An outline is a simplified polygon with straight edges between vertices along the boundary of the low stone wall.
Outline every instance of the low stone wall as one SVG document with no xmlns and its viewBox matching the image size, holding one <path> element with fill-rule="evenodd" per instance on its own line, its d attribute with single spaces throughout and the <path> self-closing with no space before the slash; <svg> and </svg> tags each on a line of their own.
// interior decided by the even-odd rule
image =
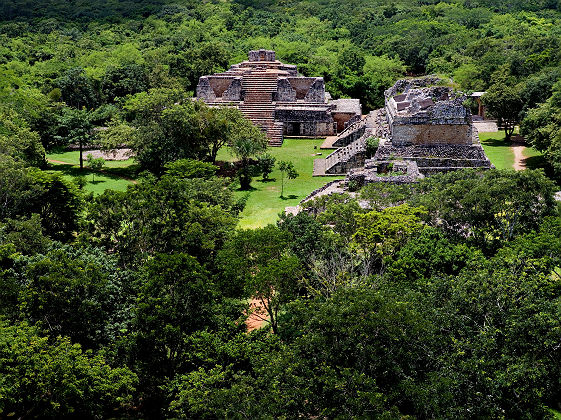
<svg viewBox="0 0 561 420">
<path fill-rule="evenodd" d="M 356 182 L 359 187 L 372 183 L 408 184 L 414 182 L 418 182 L 419 179 L 424 177 L 419 171 L 416 162 L 412 161 L 400 162 L 402 164 L 394 166 L 393 172 L 403 171 L 403 169 L 406 173 L 402 175 L 390 175 L 392 174 L 382 176 L 378 174 L 377 168 L 373 168 L 368 166 L 386 164 L 388 165 L 393 162 L 386 161 L 382 162 L 378 162 L 374 161 L 374 164 L 370 163 L 374 160 L 370 160 L 366 162 L 365 169 L 359 169 L 351 170 L 347 176 L 347 183 L 352 182 L 350 181 Z"/>
<path fill-rule="evenodd" d="M 353 124 L 358 122 L 361 121 L 361 115 L 355 114 L 350 118 L 350 119 L 344 122 L 344 126 L 343 129 L 346 129 Z"/>
<path fill-rule="evenodd" d="M 424 146 L 420 145 L 416 146 L 404 146 L 398 147 L 388 144 L 379 146 L 375 156 L 376 159 L 383 160 L 391 156 L 404 158 L 415 157 L 425 157 L 429 158 L 434 157 L 442 158 L 465 159 L 486 159 L 483 149 L 480 145 L 442 145 Z"/>
<path fill-rule="evenodd" d="M 481 159 L 464 159 L 442 158 L 415 158 L 416 163 L 420 167 L 450 167 L 454 168 L 477 167 L 482 167 L 489 166 L 488 161 Z"/>
<path fill-rule="evenodd" d="M 307 196 L 302 200 L 300 202 L 301 204 L 311 200 L 318 195 L 327 189 L 335 184 L 341 183 L 345 182 L 341 180 L 335 180 L 327 183 L 323 186 L 313 191 Z"/>
</svg>

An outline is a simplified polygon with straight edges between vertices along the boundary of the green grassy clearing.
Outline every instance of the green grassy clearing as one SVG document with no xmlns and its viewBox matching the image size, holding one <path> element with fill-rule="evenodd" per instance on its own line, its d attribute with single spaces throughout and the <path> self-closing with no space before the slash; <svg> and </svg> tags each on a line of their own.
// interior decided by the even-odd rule
<svg viewBox="0 0 561 420">
<path fill-rule="evenodd" d="M 102 172 L 96 172 L 93 178 L 94 173 L 86 167 L 81 171 L 79 167 L 79 151 L 67 151 L 47 154 L 47 159 L 63 162 L 67 162 L 69 164 L 50 163 L 50 171 L 55 172 L 60 172 L 67 179 L 71 180 L 75 177 L 81 175 L 86 175 L 87 184 L 84 187 L 85 191 L 92 192 L 96 195 L 102 193 L 107 189 L 122 191 L 126 190 L 127 186 L 131 185 L 131 181 L 122 177 L 135 179 L 136 166 L 132 158 L 124 161 L 107 161 Z M 84 153 L 84 165 L 85 163 L 85 157 L 88 153 Z"/>
<path fill-rule="evenodd" d="M 498 169 L 512 169 L 514 164 L 514 153 L 511 148 L 511 144 L 505 140 L 504 132 L 500 131 L 498 132 L 484 133 L 479 133 L 479 137 L 484 150 L 491 163 Z"/>
<path fill-rule="evenodd" d="M 47 159 L 55 160 L 69 163 L 75 165 L 79 165 L 79 151 L 63 151 L 61 152 L 55 152 L 47 154 Z M 130 159 L 119 161 L 114 161 L 106 160 L 105 164 L 105 168 L 120 168 L 129 167 L 134 164 L 134 158 L 128 158 Z M 83 153 L 84 166 L 86 161 L 88 153 L 89 152 L 85 151 Z"/>
<path fill-rule="evenodd" d="M 253 189 L 247 192 L 241 191 L 235 191 L 238 196 L 248 195 L 247 205 L 241 215 L 239 227 L 244 228 L 252 228 L 261 227 L 277 221 L 279 213 L 283 211 L 286 206 L 295 206 L 311 192 L 333 179 L 343 179 L 343 177 L 312 177 L 313 160 L 317 158 L 325 158 L 331 151 L 320 151 L 319 147 L 325 139 L 285 139 L 282 148 L 269 148 L 267 152 L 276 158 L 278 162 L 284 160 L 291 160 L 300 176 L 293 180 L 285 180 L 284 194 L 285 198 L 280 199 L 281 183 L 281 173 L 276 167 L 271 174 L 269 182 L 263 182 L 259 177 L 254 179 L 251 185 Z M 226 161 L 234 160 L 228 149 L 224 148 L 219 152 L 217 160 Z M 322 152 L 322 156 L 315 156 L 317 152 Z"/>
</svg>

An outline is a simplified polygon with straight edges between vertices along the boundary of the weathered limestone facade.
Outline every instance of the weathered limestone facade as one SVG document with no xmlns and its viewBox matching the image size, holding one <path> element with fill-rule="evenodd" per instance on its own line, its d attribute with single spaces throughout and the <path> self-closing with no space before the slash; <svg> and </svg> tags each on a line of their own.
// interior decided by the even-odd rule
<svg viewBox="0 0 561 420">
<path fill-rule="evenodd" d="M 467 168 L 490 169 L 492 166 L 479 142 L 477 129 L 473 127 L 470 110 L 463 106 L 464 96 L 455 93 L 451 88 L 438 85 L 439 79 L 432 77 L 401 80 L 385 92 L 385 108 L 373 111 L 364 119 L 351 124 L 338 137 L 332 146 L 339 147 L 324 159 L 315 159 L 314 164 L 314 176 L 347 174 L 346 180 L 330 185 L 328 191 L 344 190 L 351 181 L 354 187 L 375 182 L 407 183 L 435 173 Z M 379 138 L 379 145 L 374 156 L 370 159 L 366 154 L 366 142 L 369 137 Z M 318 194 L 325 194 L 326 189 L 322 189 Z"/>
<path fill-rule="evenodd" d="M 358 100 L 331 100 L 322 77 L 303 77 L 298 75 L 296 66 L 284 64 L 277 60 L 274 51 L 266 50 L 249 51 L 249 60 L 232 66 L 227 72 L 200 77 L 196 92 L 198 98 L 213 106 L 237 106 L 246 117 L 267 132 L 270 145 L 278 146 L 282 144 L 283 135 L 320 137 L 334 135 L 343 130 L 348 121 L 361 116 L 361 107 Z"/>
</svg>

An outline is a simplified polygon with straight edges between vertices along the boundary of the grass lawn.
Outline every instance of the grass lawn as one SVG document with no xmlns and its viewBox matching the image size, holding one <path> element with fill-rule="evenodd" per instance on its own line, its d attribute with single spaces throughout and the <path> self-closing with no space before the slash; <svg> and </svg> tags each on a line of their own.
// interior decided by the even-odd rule
<svg viewBox="0 0 561 420">
<path fill-rule="evenodd" d="M 62 151 L 64 152 L 51 153 L 47 154 L 47 159 L 70 163 L 74 165 L 79 165 L 79 151 Z M 119 161 L 112 161 L 106 160 L 104 168 L 122 168 L 129 167 L 134 164 L 133 158 L 128 158 L 130 159 Z M 88 152 L 84 150 L 83 154 L 84 166 L 87 159 Z"/>
<path fill-rule="evenodd" d="M 512 151 L 510 142 L 505 141 L 505 137 L 504 132 L 500 131 L 498 132 L 491 132 L 489 133 L 485 132 L 479 133 L 479 137 L 484 150 L 493 165 L 498 169 L 512 169 L 514 164 L 514 152 Z"/>
<path fill-rule="evenodd" d="M 312 177 L 313 160 L 317 158 L 325 158 L 331 151 L 320 151 L 319 147 L 325 139 L 285 139 L 282 148 L 270 147 L 267 152 L 276 158 L 276 162 L 289 160 L 293 162 L 296 170 L 299 174 L 298 178 L 291 180 L 285 179 L 284 190 L 284 198 L 280 198 L 281 184 L 281 173 L 277 168 L 271 173 L 269 182 L 263 182 L 259 177 L 254 179 L 251 185 L 253 189 L 247 192 L 237 191 L 236 194 L 240 197 L 248 193 L 248 199 L 239 224 L 240 228 L 251 228 L 262 227 L 277 221 L 279 213 L 283 211 L 286 206 L 295 206 L 312 191 L 322 186 L 333 179 L 341 179 L 345 177 Z M 226 161 L 233 161 L 228 149 L 224 148 L 219 152 L 217 160 Z M 315 156 L 317 152 L 321 152 L 322 156 Z"/>
<path fill-rule="evenodd" d="M 132 158 L 125 161 L 107 161 L 102 173 L 96 172 L 95 174 L 86 167 L 81 171 L 79 168 L 79 151 L 69 151 L 64 152 L 47 154 L 47 159 L 54 160 L 67 163 L 68 164 L 54 163 L 50 162 L 50 170 L 54 172 L 61 172 L 65 178 L 72 179 L 77 176 L 82 175 L 86 176 L 87 183 L 84 188 L 87 192 L 92 192 L 97 195 L 103 193 L 106 189 L 110 189 L 122 191 L 126 189 L 128 185 L 131 185 L 131 181 L 123 178 L 135 178 L 135 165 Z M 84 165 L 85 163 L 85 157 L 88 153 L 84 153 Z"/>
</svg>

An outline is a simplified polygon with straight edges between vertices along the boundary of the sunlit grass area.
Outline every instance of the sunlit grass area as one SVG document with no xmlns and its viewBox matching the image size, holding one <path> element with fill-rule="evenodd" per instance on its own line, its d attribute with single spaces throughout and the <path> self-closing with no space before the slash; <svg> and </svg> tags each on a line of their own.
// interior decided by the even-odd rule
<svg viewBox="0 0 561 420">
<path fill-rule="evenodd" d="M 79 165 L 79 151 L 63 151 L 59 152 L 55 152 L 47 154 L 47 159 L 70 163 L 74 165 Z M 128 158 L 130 159 L 120 161 L 106 160 L 105 165 L 106 168 L 118 168 L 129 167 L 134 164 L 133 158 Z M 86 162 L 88 151 L 84 151 L 83 154 L 84 163 Z"/>
<path fill-rule="evenodd" d="M 505 135 L 503 131 L 497 132 L 485 132 L 479 133 L 479 137 L 484 150 L 491 163 L 498 169 L 511 169 L 513 168 L 515 156 L 510 143 L 505 140 Z"/>
<path fill-rule="evenodd" d="M 86 177 L 85 191 L 92 192 L 97 195 L 102 193 L 108 189 L 122 191 L 126 190 L 127 186 L 131 185 L 136 173 L 136 166 L 132 158 L 122 161 L 106 161 L 104 168 L 101 172 L 94 172 L 88 169 L 85 165 L 87 152 L 84 153 L 84 169 L 80 171 L 79 164 L 79 151 L 68 151 L 64 152 L 54 153 L 47 154 L 47 159 L 63 163 L 49 162 L 50 171 L 62 173 L 66 179 L 73 180 L 77 177 L 83 175 Z"/>
<path fill-rule="evenodd" d="M 240 197 L 248 193 L 247 205 L 242 214 L 239 226 L 243 228 L 250 228 L 261 227 L 271 223 L 275 223 L 278 219 L 278 214 L 288 206 L 295 206 L 312 191 L 322 186 L 333 179 L 340 179 L 344 177 L 312 177 L 313 160 L 317 158 L 325 158 L 331 151 L 320 151 L 319 147 L 325 139 L 285 139 L 282 148 L 272 147 L 266 152 L 276 157 L 276 162 L 291 160 L 299 174 L 298 178 L 291 180 L 285 180 L 284 193 L 285 198 L 280 198 L 281 186 L 281 174 L 276 166 L 270 177 L 270 181 L 265 182 L 259 177 L 253 179 L 252 190 L 246 192 L 240 191 L 236 192 Z M 226 147 L 219 152 L 218 160 L 227 161 L 234 160 Z M 323 153 L 317 156 L 316 153 Z"/>
</svg>

